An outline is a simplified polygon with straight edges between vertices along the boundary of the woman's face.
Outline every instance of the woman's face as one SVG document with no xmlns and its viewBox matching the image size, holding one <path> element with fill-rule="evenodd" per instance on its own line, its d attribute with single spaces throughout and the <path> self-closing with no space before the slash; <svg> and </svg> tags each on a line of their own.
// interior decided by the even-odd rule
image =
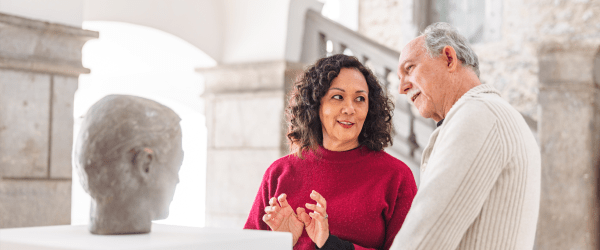
<svg viewBox="0 0 600 250">
<path fill-rule="evenodd" d="M 323 145 L 326 149 L 334 151 L 344 151 L 359 147 L 358 137 L 361 131 L 368 112 L 369 101 L 368 96 L 368 86 L 364 77 L 357 69 L 351 68 L 342 68 L 336 78 L 334 78 L 328 91 L 321 100 L 319 112 L 320 118 L 322 125 L 323 141 Z"/>
</svg>

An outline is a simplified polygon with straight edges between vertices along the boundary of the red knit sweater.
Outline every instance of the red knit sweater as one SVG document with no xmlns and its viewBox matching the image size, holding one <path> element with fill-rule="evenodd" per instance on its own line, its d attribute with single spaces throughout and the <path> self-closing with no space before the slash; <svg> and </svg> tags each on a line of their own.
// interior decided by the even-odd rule
<svg viewBox="0 0 600 250">
<path fill-rule="evenodd" d="M 244 228 L 251 229 L 271 230 L 262 220 L 265 208 L 270 198 L 286 193 L 288 202 L 294 211 L 299 207 L 304 207 L 306 203 L 316 204 L 309 196 L 312 190 L 319 192 L 327 201 L 327 210 L 330 233 L 354 244 L 355 249 L 389 249 L 396 235 L 400 229 L 409 210 L 417 189 L 411 170 L 402 162 L 383 151 L 371 151 L 365 145 L 353 150 L 342 152 L 329 151 L 321 147 L 317 153 L 309 152 L 303 154 L 304 160 L 292 155 L 284 156 L 273 163 L 266 171 Z M 293 249 L 315 249 L 315 245 L 304 231 Z"/>
</svg>

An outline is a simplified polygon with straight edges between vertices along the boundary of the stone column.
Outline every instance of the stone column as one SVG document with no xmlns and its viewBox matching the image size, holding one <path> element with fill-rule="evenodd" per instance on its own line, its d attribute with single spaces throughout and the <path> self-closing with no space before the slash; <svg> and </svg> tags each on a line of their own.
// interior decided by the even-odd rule
<svg viewBox="0 0 600 250">
<path fill-rule="evenodd" d="M 547 43 L 542 45 L 538 51 L 540 90 L 538 95 L 540 120 L 538 127 L 542 161 L 542 186 L 540 210 L 535 249 L 598 249 L 598 214 L 600 210 L 598 199 L 598 173 L 600 150 L 600 103 L 599 78 L 594 79 L 594 67 L 596 74 L 600 73 L 600 63 L 598 51 L 600 45 Z"/>
<path fill-rule="evenodd" d="M 0 13 L 0 228 L 71 224 L 71 156 L 73 136 L 73 108 L 74 94 L 78 86 L 78 75 L 90 72 L 81 65 L 81 49 L 86 41 L 98 37 L 98 33 L 68 26 L 32 20 Z"/>
<path fill-rule="evenodd" d="M 273 161 L 288 153 L 285 134 L 287 128 L 284 112 L 286 93 L 298 74 L 302 69 L 302 65 L 281 61 L 272 62 L 226 65 L 196 70 L 205 77 L 205 91 L 203 95 L 206 103 L 206 118 L 208 133 L 206 208 L 206 226 L 240 228 L 244 225 L 258 190 L 264 173 Z"/>
</svg>

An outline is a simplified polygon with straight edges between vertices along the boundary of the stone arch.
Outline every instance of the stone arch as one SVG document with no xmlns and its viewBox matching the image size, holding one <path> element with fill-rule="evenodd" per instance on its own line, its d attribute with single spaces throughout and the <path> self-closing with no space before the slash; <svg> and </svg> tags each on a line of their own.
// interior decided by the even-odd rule
<svg viewBox="0 0 600 250">
<path fill-rule="evenodd" d="M 114 0 L 85 0 L 83 21 L 109 21 L 122 22 L 140 25 L 164 31 L 173 35 L 177 36 L 195 46 L 206 53 L 217 62 L 221 61 L 224 23 L 222 3 L 218 0 L 206 0 L 202 1 L 190 0 L 175 0 L 171 1 L 149 0 L 130 0 L 126 1 Z"/>
<path fill-rule="evenodd" d="M 181 125 L 183 132 L 183 146 L 186 153 L 180 172 L 180 179 L 171 208 L 171 213 L 167 223 L 191 226 L 204 226 L 204 199 L 206 152 L 206 131 L 203 101 L 200 96 L 204 79 L 195 72 L 195 68 L 201 66 L 213 66 L 217 63 L 211 58 L 189 42 L 171 34 L 154 28 L 127 23 L 97 21 L 99 22 L 84 22 L 83 27 L 87 29 L 98 30 L 101 34 L 99 39 L 87 44 L 83 49 L 83 64 L 90 68 L 91 74 L 80 77 L 80 85 L 75 96 L 74 109 L 75 122 L 74 131 L 77 135 L 81 118 L 90 106 L 104 96 L 111 94 L 124 94 L 138 96 L 154 100 L 171 108 L 182 118 Z M 72 220 L 75 224 L 87 222 L 89 213 L 89 198 L 82 190 L 77 180 L 77 175 L 73 175 L 72 198 L 73 209 Z M 198 62 L 203 58 L 210 61 L 203 65 Z M 199 58 L 196 60 L 187 60 L 188 57 Z M 190 213 L 190 208 L 196 210 Z"/>
</svg>

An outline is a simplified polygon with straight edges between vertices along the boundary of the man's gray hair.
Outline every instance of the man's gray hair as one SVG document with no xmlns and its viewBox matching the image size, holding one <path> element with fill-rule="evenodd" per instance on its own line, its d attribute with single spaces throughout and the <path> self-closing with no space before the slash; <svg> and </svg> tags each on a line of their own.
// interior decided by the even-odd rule
<svg viewBox="0 0 600 250">
<path fill-rule="evenodd" d="M 432 58 L 441 55 L 444 47 L 449 46 L 453 47 L 459 60 L 466 66 L 467 64 L 472 69 L 479 79 L 480 74 L 478 57 L 471 48 L 467 39 L 459 33 L 457 29 L 449 24 L 444 22 L 438 22 L 428 26 L 421 35 L 425 35 L 425 47 L 428 53 Z"/>
</svg>

